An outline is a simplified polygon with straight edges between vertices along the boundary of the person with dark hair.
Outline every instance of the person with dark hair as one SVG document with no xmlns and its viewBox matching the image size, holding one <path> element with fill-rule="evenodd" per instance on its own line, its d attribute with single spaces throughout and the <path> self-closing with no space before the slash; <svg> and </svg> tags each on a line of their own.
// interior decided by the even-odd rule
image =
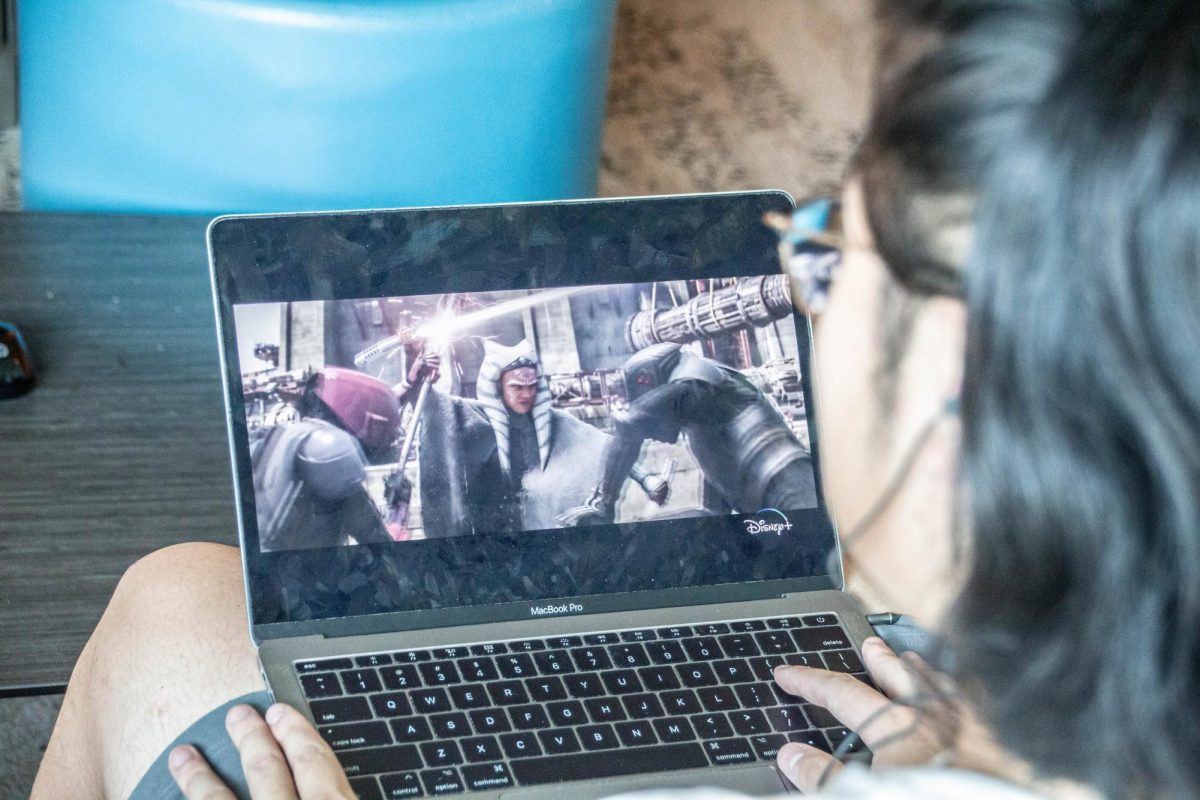
<svg viewBox="0 0 1200 800">
<path fill-rule="evenodd" d="M 1200 796 L 1200 260 L 1200 3 L 1184 0 L 879 0 L 883 42 L 876 103 L 844 194 L 845 241 L 839 269 L 798 272 L 793 292 L 819 314 L 815 357 L 825 490 L 842 532 L 844 557 L 856 581 L 930 630 L 936 643 L 924 657 L 894 655 L 879 639 L 867 639 L 862 656 L 881 692 L 840 673 L 786 666 L 775 673 L 783 689 L 829 709 L 874 751 L 873 768 L 841 767 L 835 755 L 794 742 L 780 749 L 779 768 L 800 788 L 827 798 L 1083 798 L 1183 800 Z M 237 596 L 237 554 L 194 547 L 155 555 L 131 569 L 78 665 L 35 789 L 35 797 L 82 796 L 88 784 L 126 795 L 156 755 L 188 721 L 240 693 L 261 689 Z M 241 704 L 226 719 L 258 785 L 283 785 L 281 796 L 350 795 L 333 755 L 296 711 L 277 705 L 263 718 Z M 172 750 L 169 770 L 188 797 L 219 791 L 220 781 L 193 747 Z M 177 620 L 185 620 L 191 642 L 173 660 Z"/>
</svg>

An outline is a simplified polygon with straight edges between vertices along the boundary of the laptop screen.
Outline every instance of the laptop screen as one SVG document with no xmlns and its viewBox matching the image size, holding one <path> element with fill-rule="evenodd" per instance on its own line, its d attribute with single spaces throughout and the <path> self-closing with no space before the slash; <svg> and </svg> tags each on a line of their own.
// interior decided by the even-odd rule
<svg viewBox="0 0 1200 800">
<path fill-rule="evenodd" d="M 413 612 L 440 611 L 441 624 L 719 599 L 741 591 L 835 586 L 834 533 L 822 503 L 808 369 L 810 342 L 808 323 L 795 314 L 763 212 L 790 208 L 790 199 L 774 192 L 753 194 L 309 215 L 226 217 L 212 224 L 210 243 L 227 381 L 231 436 L 253 621 L 262 625 L 391 615 L 402 627 Z"/>
</svg>

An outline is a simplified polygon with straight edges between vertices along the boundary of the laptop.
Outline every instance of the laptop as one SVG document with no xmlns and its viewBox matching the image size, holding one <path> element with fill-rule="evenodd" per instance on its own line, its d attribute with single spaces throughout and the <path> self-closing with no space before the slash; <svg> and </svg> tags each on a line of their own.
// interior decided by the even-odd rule
<svg viewBox="0 0 1200 800">
<path fill-rule="evenodd" d="M 821 492 L 820 449 L 813 413 L 810 325 L 794 311 L 765 214 L 794 208 L 785 192 L 760 192 L 439 208 L 220 217 L 209 226 L 208 237 L 251 632 L 271 694 L 305 712 L 332 747 L 363 800 L 464 793 L 482 798 L 597 797 L 648 787 L 722 786 L 760 795 L 789 789 L 772 760 L 785 741 L 802 741 L 842 755 L 865 749 L 829 712 L 776 689 L 770 671 L 778 664 L 805 664 L 866 677 L 858 649 L 872 629 L 843 589 L 838 544 Z"/>
</svg>

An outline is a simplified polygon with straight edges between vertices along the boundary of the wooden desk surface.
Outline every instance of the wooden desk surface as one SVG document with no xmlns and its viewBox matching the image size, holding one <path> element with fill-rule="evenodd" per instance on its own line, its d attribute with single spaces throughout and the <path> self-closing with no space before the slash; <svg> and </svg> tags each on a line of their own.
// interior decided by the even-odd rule
<svg viewBox="0 0 1200 800">
<path fill-rule="evenodd" d="M 40 385 L 24 397 L 0 401 L 0 696 L 61 689 L 123 571 L 144 553 L 178 542 L 205 540 L 236 544 L 236 529 L 204 233 L 207 218 L 33 214 L 0 214 L 0 319 L 19 325 L 35 358 Z"/>
</svg>

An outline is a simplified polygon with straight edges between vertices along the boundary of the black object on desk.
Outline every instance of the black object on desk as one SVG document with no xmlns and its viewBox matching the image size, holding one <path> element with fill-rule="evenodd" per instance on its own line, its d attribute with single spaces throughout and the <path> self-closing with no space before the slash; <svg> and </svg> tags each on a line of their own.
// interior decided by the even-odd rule
<svg viewBox="0 0 1200 800">
<path fill-rule="evenodd" d="M 26 393 L 33 387 L 35 380 L 32 358 L 20 330 L 10 323 L 0 321 L 0 399 L 15 397 Z"/>
<path fill-rule="evenodd" d="M 36 357 L 37 387 L 0 405 L 0 696 L 60 691 L 123 572 L 142 555 L 173 543 L 200 540 L 236 544 L 237 536 L 204 231 L 209 219 L 197 217 L 0 213 L 0 319 L 18 322 Z"/>
</svg>

